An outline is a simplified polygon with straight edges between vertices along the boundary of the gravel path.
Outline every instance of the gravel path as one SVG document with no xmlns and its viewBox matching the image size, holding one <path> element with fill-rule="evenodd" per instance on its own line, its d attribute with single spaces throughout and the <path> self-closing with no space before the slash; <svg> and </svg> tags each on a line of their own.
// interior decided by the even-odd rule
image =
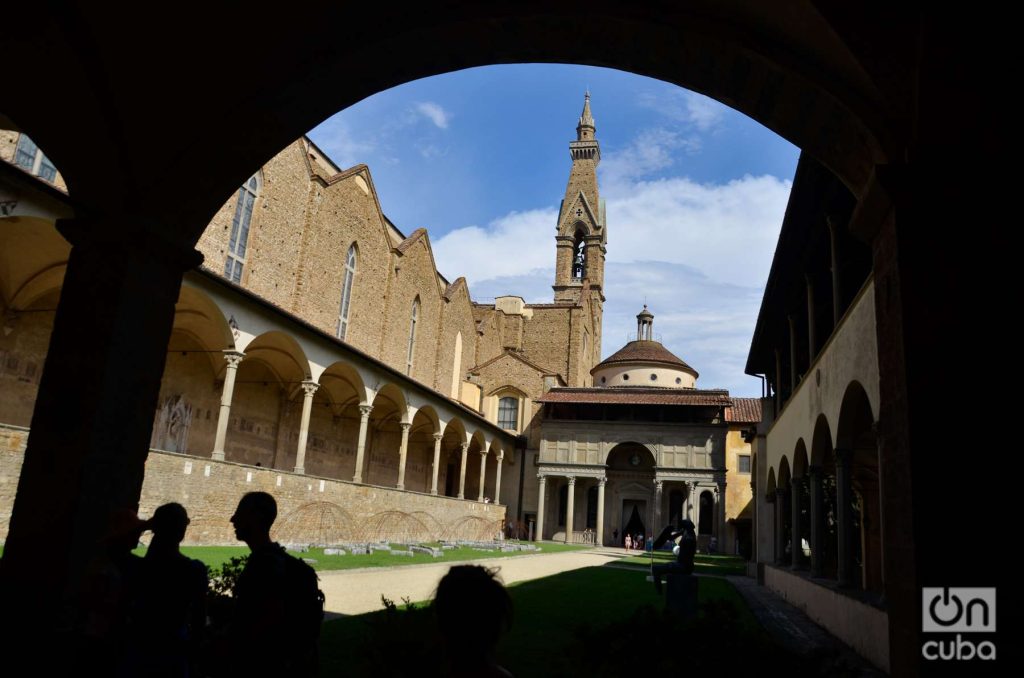
<svg viewBox="0 0 1024 678">
<path fill-rule="evenodd" d="M 413 601 L 427 600 L 433 595 L 439 581 L 453 564 L 475 564 L 500 568 L 499 576 L 505 584 L 544 577 L 586 567 L 603 565 L 626 555 L 611 549 L 602 549 L 550 554 L 531 554 L 506 558 L 464 562 L 320 572 L 321 588 L 326 596 L 326 611 L 333 614 L 353 615 L 382 609 L 381 594 L 399 603 L 404 596 Z"/>
</svg>

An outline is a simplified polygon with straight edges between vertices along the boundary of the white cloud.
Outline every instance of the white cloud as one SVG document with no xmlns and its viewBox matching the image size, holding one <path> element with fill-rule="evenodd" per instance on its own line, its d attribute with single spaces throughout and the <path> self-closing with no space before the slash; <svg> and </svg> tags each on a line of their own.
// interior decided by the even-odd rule
<svg viewBox="0 0 1024 678">
<path fill-rule="evenodd" d="M 554 266 L 554 240 L 557 211 L 553 207 L 522 212 L 513 212 L 490 222 L 486 229 L 474 225 L 451 231 L 432 244 L 439 270 L 451 280 L 464 275 L 472 286 L 481 281 L 520 275 L 525 272 Z"/>
<path fill-rule="evenodd" d="M 635 335 L 635 315 L 646 301 L 656 315 L 655 330 L 666 346 L 701 372 L 700 386 L 728 388 L 735 395 L 759 395 L 760 383 L 742 373 L 787 200 L 791 183 L 771 176 L 745 177 L 720 185 L 702 185 L 683 178 L 624 183 L 616 196 L 607 198 L 609 229 L 606 270 L 603 354 L 607 356 Z M 449 279 L 465 275 L 474 300 L 487 301 L 504 294 L 516 294 L 531 302 L 550 302 L 554 277 L 556 208 L 511 213 L 492 222 L 485 228 L 471 226 L 450 232 L 433 244 L 438 266 Z"/>
<path fill-rule="evenodd" d="M 714 280 L 749 286 L 762 285 L 766 280 L 792 183 L 770 176 L 753 177 L 746 176 L 723 185 L 699 184 L 684 178 L 673 178 L 632 184 L 630 190 L 619 190 L 607 199 L 608 239 L 608 260 L 621 263 L 653 259 L 689 265 Z"/>
<path fill-rule="evenodd" d="M 359 163 L 366 161 L 366 157 L 375 151 L 377 147 L 376 140 L 369 138 L 358 139 L 354 137 L 347 123 L 339 116 L 335 116 L 316 129 L 316 142 L 331 159 L 342 169 L 346 169 Z"/>
<path fill-rule="evenodd" d="M 715 128 L 721 120 L 725 112 L 729 109 L 724 105 L 703 95 L 687 91 L 685 95 L 688 120 L 702 132 L 706 132 Z"/>
<path fill-rule="evenodd" d="M 696 269 L 680 264 L 652 261 L 627 263 L 609 263 L 606 267 L 606 298 L 603 320 L 602 356 L 606 357 L 636 337 L 636 316 L 645 302 L 655 315 L 654 328 L 656 339 L 699 372 L 698 386 L 704 388 L 725 388 L 736 396 L 757 396 L 760 392 L 760 382 L 743 373 L 763 290 L 759 287 L 746 287 L 713 281 Z M 530 303 L 552 302 L 553 267 L 506 275 L 469 284 L 472 297 L 475 301 L 490 302 L 497 296 L 511 294 L 520 296 Z"/>
<path fill-rule="evenodd" d="M 628 188 L 631 182 L 669 167 L 674 163 L 675 157 L 679 151 L 689 154 L 697 152 L 700 148 L 700 140 L 693 136 L 687 137 L 676 131 L 664 128 L 654 128 L 639 133 L 628 146 L 606 155 L 600 166 L 600 176 L 606 193 L 613 193 L 622 188 Z"/>
<path fill-rule="evenodd" d="M 695 92 L 674 88 L 656 94 L 652 92 L 641 95 L 637 100 L 640 105 L 686 126 L 691 126 L 702 132 L 709 132 L 715 129 L 730 109 L 725 105 L 715 100 Z"/>
<path fill-rule="evenodd" d="M 443 129 L 448 129 L 450 114 L 444 110 L 442 106 L 434 102 L 421 102 L 416 105 L 416 110 L 421 114 L 426 117 L 437 127 Z"/>
</svg>

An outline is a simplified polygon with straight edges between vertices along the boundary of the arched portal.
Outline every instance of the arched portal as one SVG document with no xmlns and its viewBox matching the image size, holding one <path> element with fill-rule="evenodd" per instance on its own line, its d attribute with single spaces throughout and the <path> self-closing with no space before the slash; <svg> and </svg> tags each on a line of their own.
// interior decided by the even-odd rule
<svg viewBox="0 0 1024 678">
<path fill-rule="evenodd" d="M 635 442 L 625 442 L 617 445 L 609 452 L 606 463 L 605 520 L 604 533 L 606 541 L 621 546 L 626 533 L 634 537 L 641 534 L 645 538 L 655 530 L 654 456 L 646 446 Z"/>
</svg>

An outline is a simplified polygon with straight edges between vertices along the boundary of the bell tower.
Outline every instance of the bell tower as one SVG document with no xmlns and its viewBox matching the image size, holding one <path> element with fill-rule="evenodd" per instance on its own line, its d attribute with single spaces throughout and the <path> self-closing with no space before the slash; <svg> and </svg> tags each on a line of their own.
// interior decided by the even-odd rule
<svg viewBox="0 0 1024 678">
<path fill-rule="evenodd" d="M 582 112 L 576 128 L 578 138 L 569 144 L 572 166 L 565 194 L 561 204 L 556 233 L 556 278 L 554 286 L 554 301 L 580 304 L 585 283 L 600 305 L 604 299 L 602 292 L 606 242 L 605 205 L 599 194 L 596 172 L 600 159 L 600 145 L 595 137 L 596 127 L 591 111 L 590 95 L 587 91 Z"/>
</svg>

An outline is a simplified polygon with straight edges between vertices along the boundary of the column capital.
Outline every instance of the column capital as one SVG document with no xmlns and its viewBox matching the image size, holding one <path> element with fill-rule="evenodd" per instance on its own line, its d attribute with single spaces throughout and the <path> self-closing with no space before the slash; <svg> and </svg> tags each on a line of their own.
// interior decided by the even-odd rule
<svg viewBox="0 0 1024 678">
<path fill-rule="evenodd" d="M 570 486 L 574 486 L 576 483 L 576 476 L 572 475 L 568 476 L 567 475 L 568 483 Z"/>
<path fill-rule="evenodd" d="M 373 409 L 373 405 L 359 405 L 359 409 L 361 414 L 361 418 L 368 419 Z"/>
<path fill-rule="evenodd" d="M 818 465 L 809 465 L 807 470 L 807 474 L 811 479 L 815 479 L 817 477 L 821 477 L 824 475 L 822 466 Z"/>
<path fill-rule="evenodd" d="M 466 442 L 462 443 L 461 444 L 461 449 L 464 454 L 468 451 L 469 446 L 470 448 L 470 443 Z"/>
<path fill-rule="evenodd" d="M 599 486 L 602 487 L 606 486 L 607 482 L 607 477 L 601 477 L 599 480 Z"/>
<path fill-rule="evenodd" d="M 655 489 L 657 493 L 661 493 L 663 490 L 663 481 L 661 480 L 655 480 L 654 483 Z"/>
<path fill-rule="evenodd" d="M 791 478 L 791 487 L 798 490 L 804 489 L 807 485 L 807 480 L 805 476 L 798 476 Z"/>
<path fill-rule="evenodd" d="M 542 473 L 537 473 L 537 477 L 540 483 L 545 483 L 547 479 L 547 475 Z"/>
<path fill-rule="evenodd" d="M 432 437 L 436 441 L 441 441 L 443 437 L 444 433 L 434 433 Z"/>
<path fill-rule="evenodd" d="M 318 389 L 320 385 L 317 382 L 309 380 L 305 380 L 301 383 L 301 387 L 304 392 L 305 396 L 312 397 Z"/>
<path fill-rule="evenodd" d="M 227 349 L 222 351 L 223 357 L 227 363 L 228 368 L 237 368 L 241 361 L 244 359 L 245 355 L 243 352 L 232 349 Z"/>
<path fill-rule="evenodd" d="M 411 427 L 411 422 L 400 422 L 399 425 L 403 432 L 407 432 Z"/>
</svg>

